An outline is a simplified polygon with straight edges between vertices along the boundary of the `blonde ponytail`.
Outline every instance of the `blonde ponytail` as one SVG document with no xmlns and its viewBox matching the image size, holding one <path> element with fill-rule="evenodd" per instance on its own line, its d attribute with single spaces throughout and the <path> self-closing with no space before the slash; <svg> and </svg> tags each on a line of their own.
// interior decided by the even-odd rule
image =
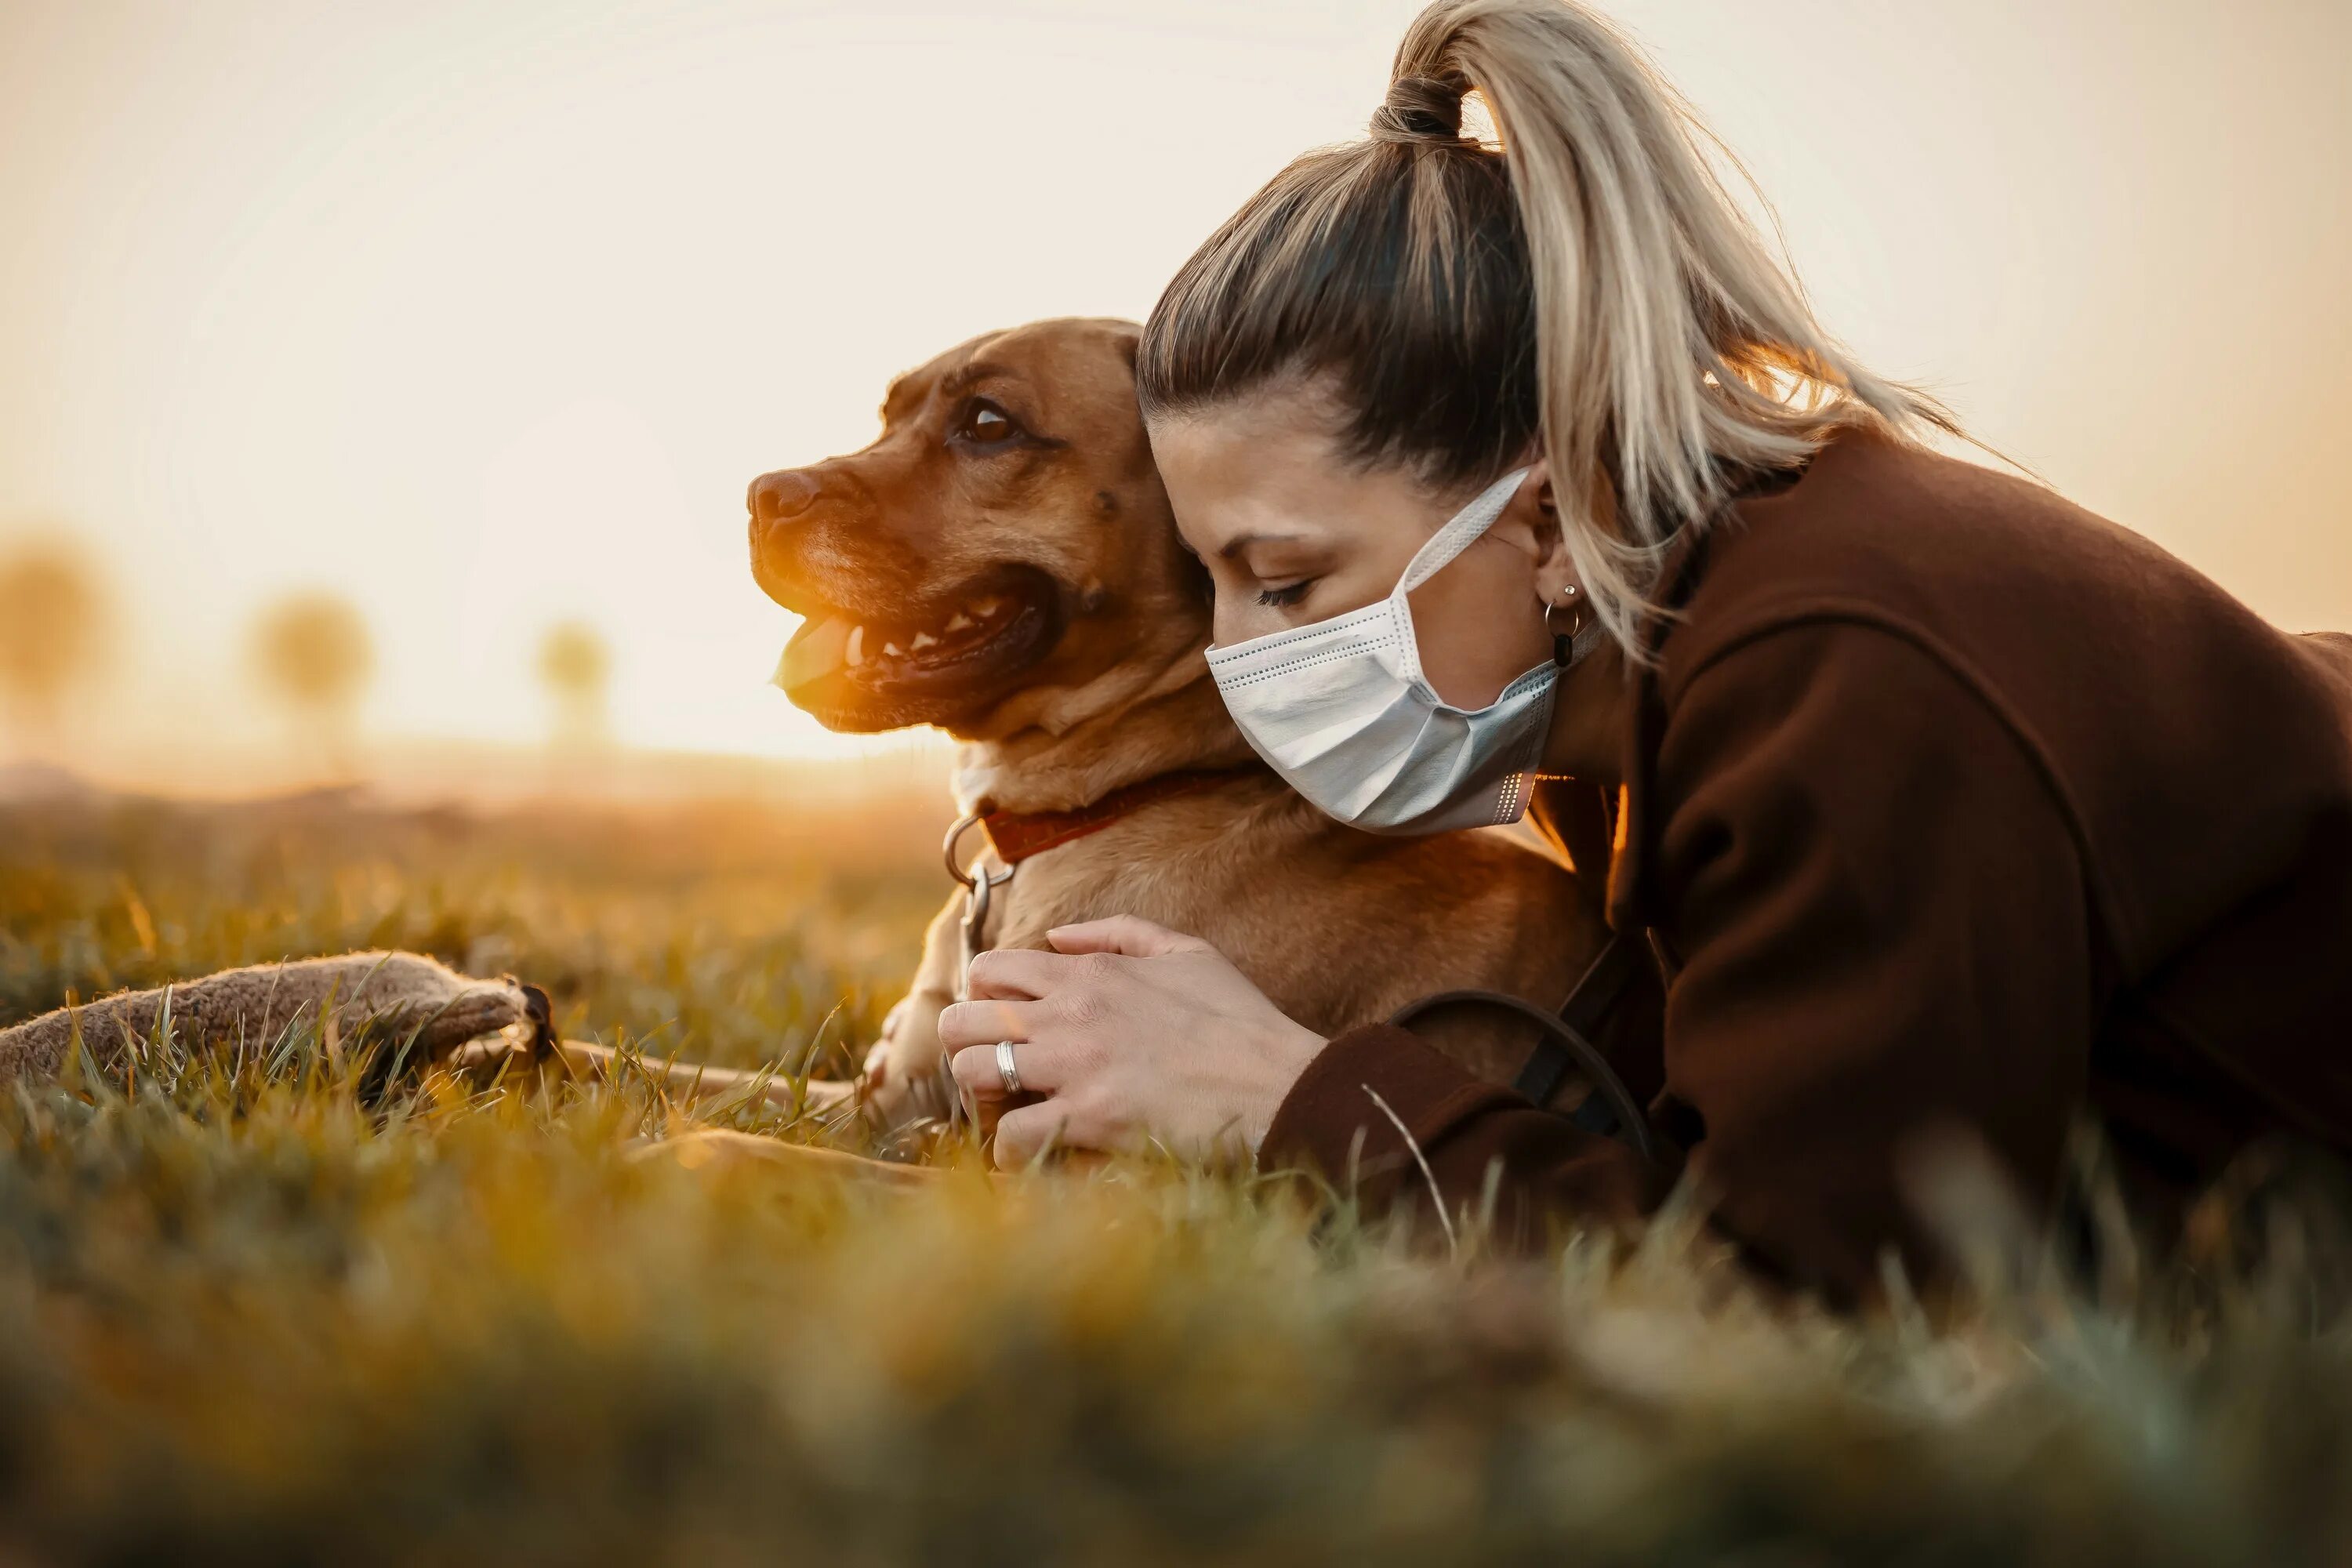
<svg viewBox="0 0 2352 1568">
<path fill-rule="evenodd" d="M 1637 658 L 1663 554 L 1679 531 L 1706 529 L 1729 495 L 1759 475 L 1799 466 L 1842 425 L 1952 427 L 1932 400 L 1867 373 L 1816 322 L 1793 280 L 1739 212 L 1700 150 L 1706 132 L 1634 47 L 1593 14 L 1566 0 L 1437 0 L 1408 28 L 1370 140 L 1308 154 L 1285 170 L 1203 246 L 1172 281 L 1146 326 L 1138 374 L 1147 417 L 1224 400 L 1284 374 L 1328 377 L 1347 412 L 1347 439 L 1361 458 L 1404 462 L 1435 483 L 1485 482 L 1538 440 L 1549 462 L 1567 545 L 1601 625 Z M 1463 96 L 1482 96 L 1499 131 L 1500 153 L 1461 135 Z"/>
</svg>

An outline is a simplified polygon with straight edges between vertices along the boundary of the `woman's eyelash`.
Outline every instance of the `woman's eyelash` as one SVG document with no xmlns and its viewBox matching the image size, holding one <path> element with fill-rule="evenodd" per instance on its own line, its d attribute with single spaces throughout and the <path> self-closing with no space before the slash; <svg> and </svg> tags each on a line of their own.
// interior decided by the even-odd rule
<svg viewBox="0 0 2352 1568">
<path fill-rule="evenodd" d="M 1297 605 L 1303 599 L 1313 580 L 1307 579 L 1291 584 L 1264 589 L 1256 596 L 1256 604 L 1269 607 L 1284 607 Z"/>
</svg>

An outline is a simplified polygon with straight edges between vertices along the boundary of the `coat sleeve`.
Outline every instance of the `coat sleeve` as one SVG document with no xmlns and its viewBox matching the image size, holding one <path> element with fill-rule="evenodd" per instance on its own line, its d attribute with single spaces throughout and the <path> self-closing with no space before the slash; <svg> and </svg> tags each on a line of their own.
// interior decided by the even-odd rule
<svg viewBox="0 0 2352 1568">
<path fill-rule="evenodd" d="M 1979 1140 L 2032 1198 L 2048 1193 L 2084 1094 L 2094 1015 L 2092 935 L 2080 855 L 2062 802 L 2029 748 L 1979 694 L 1929 652 L 1868 626 L 1830 622 L 1773 631 L 1716 658 L 1672 693 L 1654 778 L 1654 905 L 1683 961 L 1666 998 L 1664 1091 L 1652 1112 L 1677 1136 L 1719 1229 L 1772 1273 L 1847 1300 L 1872 1293 L 1885 1248 L 1928 1274 L 1937 1261 L 1905 1194 L 1916 1160 L 1953 1129 Z M 1626 1149 L 1459 1071 L 1399 1030 L 1370 1027 L 1338 1037 L 1295 1086 L 1270 1130 L 1261 1161 L 1312 1165 L 1343 1179 L 1352 1165 L 1367 1202 L 1424 1201 L 1432 1180 L 1451 1208 L 1479 1201 L 1493 1166 L 1502 1218 L 1523 1232 L 1549 1215 L 1608 1224 L 1654 1207 L 1663 1183 Z"/>
</svg>

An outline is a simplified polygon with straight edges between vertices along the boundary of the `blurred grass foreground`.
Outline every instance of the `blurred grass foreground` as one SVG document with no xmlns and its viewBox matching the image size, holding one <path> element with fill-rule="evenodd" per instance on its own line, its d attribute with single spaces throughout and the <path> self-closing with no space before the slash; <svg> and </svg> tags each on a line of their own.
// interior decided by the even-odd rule
<svg viewBox="0 0 2352 1568">
<path fill-rule="evenodd" d="M 1859 1327 L 1762 1300 L 1676 1223 L 1623 1258 L 1588 1240 L 1531 1265 L 1454 1255 L 1246 1181 L 1134 1165 L 996 1185 L 970 1173 L 917 1194 L 630 1155 L 682 1123 L 644 1082 L 466 1092 L 443 1083 L 372 1109 L 319 1050 L 114 1085 L 75 1080 L 0 1095 L 0 1563 L 1393 1562 L 2180 1563 L 2345 1562 L 2352 1552 L 2352 1342 L 2316 1287 L 2326 1260 L 2287 1245 L 2263 1268 L 2150 1278 L 2093 1297 L 2024 1279 L 1991 1284 L 1954 1324 L 1902 1313 Z M 568 1033 L 723 1062 L 843 1071 L 910 973 L 923 920 L 941 900 L 934 824 L 702 807 L 471 814 L 382 810 L 352 798 L 207 808 L 91 797 L 0 809 L 0 1024 L 98 993 L 265 959 L 388 945 L 547 985 Z M 792 1139 L 803 1130 L 722 1107 L 719 1115 Z"/>
</svg>

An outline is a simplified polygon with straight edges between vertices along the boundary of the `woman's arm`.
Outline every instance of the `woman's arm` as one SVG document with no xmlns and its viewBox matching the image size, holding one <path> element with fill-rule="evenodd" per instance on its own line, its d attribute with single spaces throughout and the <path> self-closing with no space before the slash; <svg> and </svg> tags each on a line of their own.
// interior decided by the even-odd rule
<svg viewBox="0 0 2352 1568">
<path fill-rule="evenodd" d="M 1672 1187 L 1674 1167 L 1651 1167 L 1626 1143 L 1583 1131 L 1563 1115 L 1538 1109 L 1510 1089 L 1474 1078 L 1404 1028 L 1375 1024 L 1339 1035 L 1306 1069 L 1281 1105 L 1259 1154 L 1263 1167 L 1310 1170 L 1352 1195 L 1370 1212 L 1412 1209 L 1424 1215 L 1440 1203 L 1448 1215 L 1477 1211 L 1491 1196 L 1494 1234 L 1507 1243 L 1538 1240 L 1548 1225 L 1626 1226 L 1648 1214 Z"/>
<path fill-rule="evenodd" d="M 1906 1192 L 1938 1136 L 1956 1130 L 1981 1142 L 2035 1202 L 2051 1189 L 2070 1121 L 2082 1106 L 2095 1012 L 2091 922 L 2078 850 L 2057 797 L 2021 741 L 1942 664 L 1904 640 L 1842 623 L 1777 631 L 1720 659 L 1679 693 L 1661 752 L 1657 797 L 1668 809 L 1655 839 L 1657 884 L 1685 963 L 1668 995 L 1662 1120 L 1688 1150 L 1690 1172 L 1714 1198 L 1716 1224 L 1773 1271 L 1850 1300 L 1874 1289 L 1880 1252 L 1892 1246 L 1916 1269 L 1932 1268 L 1935 1256 Z M 1502 1218 L 1524 1226 L 1555 1214 L 1606 1222 L 1652 1207 L 1659 1184 L 1626 1150 L 1458 1072 L 1400 1031 L 1360 1029 L 1335 1041 L 1292 1090 L 1268 1136 L 1264 1156 L 1344 1173 L 1355 1140 L 1370 1196 L 1414 1200 L 1432 1176 L 1451 1206 L 1478 1200 L 1488 1166 L 1499 1163 Z M 1399 1115 L 1430 1169 L 1425 1178 L 1374 1094 Z"/>
</svg>

